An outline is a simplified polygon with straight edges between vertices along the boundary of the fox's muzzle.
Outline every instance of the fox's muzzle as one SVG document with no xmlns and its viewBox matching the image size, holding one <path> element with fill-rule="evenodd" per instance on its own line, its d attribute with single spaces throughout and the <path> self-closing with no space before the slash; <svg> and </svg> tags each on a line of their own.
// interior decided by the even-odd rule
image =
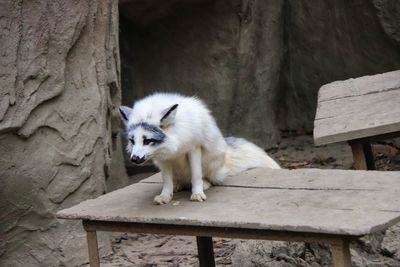
<svg viewBox="0 0 400 267">
<path fill-rule="evenodd" d="M 136 164 L 141 164 L 145 162 L 146 161 L 146 157 L 145 156 L 141 157 L 139 157 L 134 155 L 131 157 L 131 161 L 135 163 Z"/>
</svg>

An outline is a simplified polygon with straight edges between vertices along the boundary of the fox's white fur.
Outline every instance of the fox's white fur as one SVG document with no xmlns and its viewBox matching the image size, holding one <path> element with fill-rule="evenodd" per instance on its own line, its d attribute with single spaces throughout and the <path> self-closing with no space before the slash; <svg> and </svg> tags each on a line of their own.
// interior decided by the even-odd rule
<svg viewBox="0 0 400 267">
<path fill-rule="evenodd" d="M 160 195 L 154 197 L 154 203 L 163 204 L 170 202 L 174 191 L 184 187 L 190 187 L 192 191 L 191 200 L 196 201 L 202 201 L 206 200 L 205 190 L 212 184 L 221 184 L 226 177 L 251 168 L 262 167 L 278 169 L 279 165 L 260 148 L 245 139 L 232 137 L 224 138 L 209 110 L 201 100 L 195 97 L 188 97 L 177 94 L 163 93 L 157 93 L 139 100 L 134 104 L 133 109 L 126 107 L 120 107 L 121 114 L 127 130 L 127 137 L 131 140 L 127 148 L 132 160 L 142 163 L 151 158 L 161 171 L 163 180 L 163 187 Z"/>
</svg>

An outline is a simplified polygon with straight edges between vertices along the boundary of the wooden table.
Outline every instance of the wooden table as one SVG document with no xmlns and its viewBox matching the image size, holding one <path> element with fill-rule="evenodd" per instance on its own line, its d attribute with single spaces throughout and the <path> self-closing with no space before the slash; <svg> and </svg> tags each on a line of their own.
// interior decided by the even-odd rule
<svg viewBox="0 0 400 267">
<path fill-rule="evenodd" d="M 316 145 L 321 145 L 345 141 L 350 143 L 352 149 L 355 167 L 357 169 L 375 169 L 374 160 L 370 144 L 370 142 L 400 136 L 400 70 L 387 73 L 342 81 L 338 81 L 322 86 L 319 91 L 318 100 L 318 104 L 314 126 L 314 139 Z"/>
<path fill-rule="evenodd" d="M 214 266 L 214 259 L 211 237 L 239 238 L 292 241 L 321 242 L 330 244 L 333 256 L 334 266 L 346 267 L 351 266 L 349 242 L 361 236 L 382 230 L 400 221 L 400 174 L 395 172 L 328 170 L 307 169 L 291 170 L 254 169 L 229 178 L 223 186 L 213 187 L 206 191 L 208 201 L 201 203 L 189 201 L 189 192 L 180 192 L 175 195 L 173 201 L 167 205 L 157 206 L 152 203 L 153 198 L 161 189 L 161 179 L 159 173 L 138 183 L 85 202 L 57 213 L 58 218 L 83 220 L 83 224 L 86 231 L 91 267 L 99 266 L 99 258 L 97 244 L 96 231 L 110 231 L 197 236 L 200 266 Z"/>
</svg>

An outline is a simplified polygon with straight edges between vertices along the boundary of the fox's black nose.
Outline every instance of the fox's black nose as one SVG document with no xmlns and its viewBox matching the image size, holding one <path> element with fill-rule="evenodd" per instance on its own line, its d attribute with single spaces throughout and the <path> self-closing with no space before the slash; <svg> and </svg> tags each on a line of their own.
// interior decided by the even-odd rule
<svg viewBox="0 0 400 267">
<path fill-rule="evenodd" d="M 140 164 L 144 162 L 145 161 L 145 157 L 132 156 L 131 161 L 135 163 L 136 164 Z"/>
</svg>

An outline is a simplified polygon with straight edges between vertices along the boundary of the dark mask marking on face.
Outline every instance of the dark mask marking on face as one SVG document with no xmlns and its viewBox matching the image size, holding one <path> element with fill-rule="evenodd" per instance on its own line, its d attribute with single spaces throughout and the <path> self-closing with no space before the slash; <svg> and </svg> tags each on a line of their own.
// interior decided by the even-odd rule
<svg viewBox="0 0 400 267">
<path fill-rule="evenodd" d="M 159 144 L 163 142 L 159 140 L 154 138 L 147 138 L 149 139 L 144 138 L 143 141 L 143 145 L 147 145 L 154 146 Z"/>
<path fill-rule="evenodd" d="M 166 136 L 162 130 L 158 127 L 154 125 L 149 124 L 145 122 L 141 122 L 130 126 L 130 130 L 133 130 L 138 127 L 142 127 L 144 130 L 152 133 L 152 138 L 150 138 L 154 140 L 158 143 L 162 143 L 165 140 Z"/>
</svg>

